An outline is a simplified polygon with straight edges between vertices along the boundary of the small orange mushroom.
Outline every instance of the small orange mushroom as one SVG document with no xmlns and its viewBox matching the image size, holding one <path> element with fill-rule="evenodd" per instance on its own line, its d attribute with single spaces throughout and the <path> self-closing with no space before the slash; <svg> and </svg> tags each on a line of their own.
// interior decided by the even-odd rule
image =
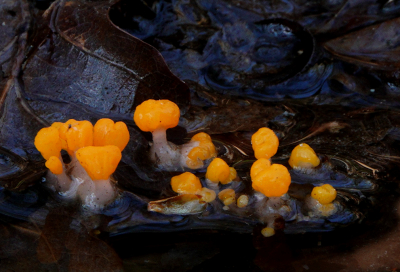
<svg viewBox="0 0 400 272">
<path fill-rule="evenodd" d="M 207 169 L 206 176 L 206 178 L 210 181 L 214 183 L 228 184 L 229 183 L 234 179 L 236 178 L 236 171 L 233 167 L 229 167 L 225 161 L 219 158 L 215 158 L 210 164 Z"/>
<path fill-rule="evenodd" d="M 114 145 L 120 148 L 121 152 L 125 148 L 129 141 L 130 135 L 127 127 L 125 123 L 121 122 L 116 122 L 115 124 L 113 120 L 106 118 L 104 118 L 97 121 L 94 127 L 94 146 Z"/>
<path fill-rule="evenodd" d="M 179 108 L 176 104 L 171 101 L 167 100 L 156 100 L 150 99 L 137 106 L 134 115 L 134 120 L 136 124 L 142 131 L 151 132 L 161 128 L 165 130 L 177 126 L 179 122 L 180 112 Z"/>
<path fill-rule="evenodd" d="M 168 100 L 154 100 L 150 99 L 137 106 L 134 115 L 134 120 L 137 126 L 143 131 L 152 133 L 153 139 L 150 156 L 153 161 L 166 168 L 173 169 L 179 164 L 180 154 L 172 144 L 167 141 L 166 132 L 167 129 L 177 126 L 179 122 L 180 112 L 179 107 L 174 103 Z"/>
<path fill-rule="evenodd" d="M 199 178 L 195 176 L 195 175 L 189 172 L 186 172 L 182 174 L 171 178 L 171 186 L 173 190 L 177 193 L 182 194 L 196 194 L 200 189 L 201 191 L 202 187 Z"/>
<path fill-rule="evenodd" d="M 206 133 L 202 132 L 197 134 L 192 137 L 190 142 L 199 142 L 199 145 L 193 148 L 192 148 L 187 157 L 186 163 L 190 169 L 195 169 L 199 168 L 203 166 L 203 161 L 211 158 L 216 156 L 217 154 L 214 144 L 212 142 L 211 137 Z"/>
<path fill-rule="evenodd" d="M 279 144 L 279 139 L 271 129 L 264 127 L 259 129 L 256 133 L 252 135 L 251 141 L 255 156 L 258 159 L 264 158 L 268 159 L 275 155 L 277 152 Z"/>
<path fill-rule="evenodd" d="M 293 149 L 289 161 L 289 165 L 293 168 L 310 168 L 317 167 L 320 163 L 320 161 L 314 150 L 307 144 L 303 143 L 301 143 Z"/>
<path fill-rule="evenodd" d="M 115 171 L 121 159 L 121 152 L 119 148 L 115 146 L 110 145 L 108 146 L 89 146 L 81 148 L 76 152 L 76 156 L 79 162 L 86 171 L 92 180 L 105 180 L 109 179 L 110 175 Z"/>
<path fill-rule="evenodd" d="M 291 178 L 289 173 L 286 167 L 282 165 L 278 164 L 274 164 L 270 165 L 264 161 L 259 162 L 257 160 L 253 165 L 251 172 L 252 185 L 253 189 L 262 193 L 268 197 L 280 197 L 287 192 L 291 183 Z"/>
<path fill-rule="evenodd" d="M 311 194 L 311 197 L 317 200 L 318 200 L 318 202 L 324 205 L 332 203 L 333 200 L 335 200 L 337 193 L 335 188 L 329 184 L 325 184 L 321 186 L 314 187 Z"/>
</svg>

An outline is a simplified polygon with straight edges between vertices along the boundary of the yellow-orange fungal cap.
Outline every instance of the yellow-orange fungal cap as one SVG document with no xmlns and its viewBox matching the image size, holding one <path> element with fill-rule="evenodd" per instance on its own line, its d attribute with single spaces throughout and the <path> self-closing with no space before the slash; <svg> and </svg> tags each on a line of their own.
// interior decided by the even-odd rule
<svg viewBox="0 0 400 272">
<path fill-rule="evenodd" d="M 97 146 L 114 145 L 120 148 L 121 152 L 125 148 L 129 141 L 130 135 L 126 124 L 122 122 L 118 122 L 114 123 L 114 121 L 108 118 L 104 118 L 97 121 L 94 127 L 94 145 Z"/>
<path fill-rule="evenodd" d="M 325 205 L 331 203 L 336 198 L 337 194 L 337 193 L 335 188 L 329 184 L 324 184 L 324 185 L 316 187 L 314 187 L 311 194 L 312 198 L 313 198 L 319 201 L 320 203 Z"/>
<path fill-rule="evenodd" d="M 226 189 L 219 192 L 218 197 L 224 204 L 226 206 L 230 205 L 231 204 L 235 201 L 235 191 L 232 189 Z"/>
<path fill-rule="evenodd" d="M 198 159 L 194 160 L 190 159 L 187 159 L 186 162 L 187 167 L 191 169 L 197 169 L 203 166 L 203 164 L 202 160 Z"/>
<path fill-rule="evenodd" d="M 105 180 L 109 178 L 111 174 L 115 171 L 121 159 L 121 152 L 119 148 L 110 144 L 109 146 L 89 146 L 81 148 L 76 152 L 76 156 L 78 160 L 82 166 L 86 171 L 92 180 Z"/>
<path fill-rule="evenodd" d="M 254 162 L 251 168 L 250 173 L 251 179 L 253 179 L 262 171 L 270 167 L 271 165 L 271 163 L 269 159 L 261 158 Z"/>
<path fill-rule="evenodd" d="M 240 208 L 246 207 L 248 205 L 249 201 L 249 197 L 246 195 L 241 195 L 237 200 L 237 206 Z"/>
<path fill-rule="evenodd" d="M 302 143 L 295 147 L 292 152 L 289 161 L 289 165 L 293 168 L 310 168 L 317 167 L 320 163 L 320 161 L 318 157 L 315 152 L 308 144 Z"/>
<path fill-rule="evenodd" d="M 45 128 L 42 128 L 37 134 L 34 141 L 34 144 L 37 149 L 47 161 L 51 156 L 56 156 L 57 158 L 60 154 L 62 146 L 61 147 L 61 142 L 59 137 L 59 133 L 57 129 L 53 127 L 49 127 Z"/>
<path fill-rule="evenodd" d="M 212 142 L 212 140 L 209 134 L 203 132 L 199 132 L 201 133 L 198 133 L 191 138 L 191 141 L 208 142 Z"/>
<path fill-rule="evenodd" d="M 191 149 L 191 150 L 188 154 L 188 159 L 191 160 L 195 161 L 200 160 L 206 160 L 209 155 L 209 154 L 208 150 L 202 148 L 198 146 Z"/>
<path fill-rule="evenodd" d="M 270 167 L 258 173 L 252 180 L 252 185 L 253 189 L 262 193 L 268 197 L 277 197 L 281 196 L 286 193 L 287 193 L 289 186 L 291 182 L 291 177 L 286 167 L 282 165 L 278 164 L 272 164 Z"/>
<path fill-rule="evenodd" d="M 196 193 L 196 194 L 201 196 L 202 197 L 201 199 L 206 202 L 211 202 L 215 200 L 216 196 L 216 195 L 215 191 L 212 190 L 205 187 L 202 188 L 202 189 L 197 192 Z"/>
<path fill-rule="evenodd" d="M 53 123 L 56 124 L 55 127 L 58 127 L 60 138 L 66 141 L 67 139 L 66 134 L 69 128 L 78 124 L 80 122 L 74 119 L 69 119 L 67 122 L 59 124 L 59 122 Z"/>
<path fill-rule="evenodd" d="M 163 128 L 165 129 L 172 128 L 178 125 L 180 116 L 180 111 L 178 106 L 174 102 L 167 100 L 156 100 L 150 99 L 137 106 L 134 115 L 134 120 L 137 126 L 143 131 L 152 132 L 159 128 Z"/>
<path fill-rule="evenodd" d="M 202 143 L 201 141 L 198 147 L 206 151 L 206 159 L 208 159 L 214 156 L 215 157 L 217 153 L 214 145 L 212 141 L 203 141 Z"/>
<path fill-rule="evenodd" d="M 60 140 L 62 149 L 64 150 L 68 150 L 68 148 L 67 143 L 65 139 L 61 138 L 60 133 L 60 128 L 65 124 L 61 122 L 55 122 L 50 126 L 56 128 L 59 132 Z"/>
<path fill-rule="evenodd" d="M 57 175 L 62 174 L 63 170 L 62 164 L 59 158 L 55 156 L 51 156 L 46 162 L 45 165 L 53 174 Z"/>
<path fill-rule="evenodd" d="M 261 231 L 261 234 L 265 237 L 270 237 L 274 235 L 275 234 L 275 230 L 273 228 L 267 227 L 265 229 L 264 227 Z"/>
<path fill-rule="evenodd" d="M 212 142 L 200 142 L 200 145 L 196 147 L 192 148 L 192 149 L 188 154 L 186 162 L 189 168 L 195 169 L 200 167 L 203 165 L 203 161 L 211 158 L 216 156 L 216 152 L 215 147 Z"/>
<path fill-rule="evenodd" d="M 226 162 L 219 158 L 215 158 L 210 164 L 207 169 L 206 176 L 206 178 L 212 182 L 216 183 L 221 182 L 226 182 L 228 179 L 229 181 L 230 171 L 229 167 Z"/>
<path fill-rule="evenodd" d="M 177 193 L 182 194 L 194 194 L 200 190 L 202 189 L 202 187 L 199 178 L 197 177 L 193 174 L 189 172 L 186 172 L 182 174 L 171 178 L 171 186 L 173 190 Z"/>
<path fill-rule="evenodd" d="M 217 154 L 215 147 L 212 141 L 210 136 L 206 133 L 202 132 L 195 135 L 191 138 L 191 142 L 197 141 L 199 144 L 198 146 L 193 148 L 188 154 L 188 158 L 186 162 L 189 168 L 195 169 L 201 167 L 203 164 L 202 160 L 203 161 L 211 158 L 216 156 Z"/>
<path fill-rule="evenodd" d="M 257 159 L 264 158 L 268 159 L 275 155 L 278 149 L 279 143 L 279 139 L 271 129 L 264 127 L 259 129 L 256 133 L 252 135 L 252 137 L 251 141 L 255 156 Z"/>
<path fill-rule="evenodd" d="M 91 122 L 84 120 L 82 121 L 77 121 L 71 124 L 66 123 L 68 127 L 65 133 L 65 135 L 68 147 L 68 150 L 73 152 L 81 148 L 94 145 L 93 144 L 93 126 Z"/>
</svg>

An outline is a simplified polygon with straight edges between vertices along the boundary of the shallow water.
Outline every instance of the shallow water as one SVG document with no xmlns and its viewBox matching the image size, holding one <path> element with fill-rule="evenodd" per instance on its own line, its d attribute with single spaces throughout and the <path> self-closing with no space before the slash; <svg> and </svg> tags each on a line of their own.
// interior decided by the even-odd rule
<svg viewBox="0 0 400 272">
<path fill-rule="evenodd" d="M 398 221 L 399 137 L 400 128 L 397 35 L 399 8 L 395 2 L 353 1 L 323 1 L 318 4 L 299 1 L 226 2 L 225 1 L 196 1 L 119 2 L 108 13 L 109 3 L 59 2 L 48 20 L 40 20 L 46 1 L 40 1 L 30 10 L 24 1 L 5 4 L 1 14 L 9 27 L 2 34 L 10 39 L 9 50 L 2 51 L 1 110 L 1 170 L 0 213 L 3 243 L 0 247 L 1 268 L 7 271 L 77 270 L 86 271 L 104 270 L 149 271 L 201 271 L 216 268 L 222 269 L 260 271 L 393 271 L 400 268 L 397 256 L 400 250 Z M 179 127 L 170 131 L 169 139 L 179 144 L 197 131 L 209 132 L 221 149 L 230 151 L 223 157 L 235 166 L 245 182 L 253 157 L 249 138 L 261 126 L 272 127 L 280 139 L 280 149 L 273 161 L 285 164 L 295 143 L 306 140 L 327 163 L 312 175 L 292 171 L 293 185 L 289 194 L 301 202 L 311 185 L 325 180 L 335 184 L 348 215 L 312 223 L 299 220 L 286 223 L 286 228 L 269 239 L 260 236 L 261 225 L 251 216 L 237 217 L 227 213 L 216 212 L 206 220 L 200 216 L 167 216 L 146 212 L 146 201 L 172 196 L 168 181 L 175 173 L 157 172 L 145 156 L 150 138 L 135 127 L 132 120 L 133 106 L 150 97 L 174 99 L 181 107 L 183 113 Z M 103 117 L 127 121 L 132 140 L 115 175 L 123 192 L 121 198 L 100 215 L 93 215 L 81 210 L 76 203 L 65 204 L 41 182 L 45 171 L 42 159 L 33 146 L 32 139 L 43 124 L 74 118 L 94 121 Z M 174 76 L 165 67 L 156 51 L 119 30 L 116 26 L 155 47 L 161 54 Z M 29 29 L 25 23 L 32 20 L 34 26 Z M 85 18 L 99 23 L 90 26 Z M 12 42 L 15 35 L 19 35 L 18 43 Z"/>
</svg>

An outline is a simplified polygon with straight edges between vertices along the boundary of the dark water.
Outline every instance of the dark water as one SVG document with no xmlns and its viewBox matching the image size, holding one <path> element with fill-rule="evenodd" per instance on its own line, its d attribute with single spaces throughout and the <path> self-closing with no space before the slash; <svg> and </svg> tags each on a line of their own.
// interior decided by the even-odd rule
<svg viewBox="0 0 400 272">
<path fill-rule="evenodd" d="M 184 0 L 180 1 L 122 1 L 113 5 L 108 14 L 112 23 L 127 32 L 123 33 L 96 16 L 109 8 L 109 2 L 71 1 L 47 20 L 41 21 L 42 12 L 50 5 L 47 1 L 4 3 L 1 16 L 7 23 L 2 35 L 8 38 L 28 33 L 28 40 L 21 39 L 2 54 L 1 107 L 0 159 L 2 187 L 0 191 L 0 220 L 2 243 L 0 247 L 0 271 L 139 271 L 207 271 L 214 269 L 257 271 L 395 271 L 400 269 L 399 202 L 400 115 L 398 108 L 400 101 L 398 53 L 400 4 L 395 1 L 238 1 Z M 245 182 L 252 157 L 249 135 L 262 126 L 272 127 L 280 139 L 280 149 L 273 161 L 286 164 L 291 150 L 300 141 L 310 142 L 326 164 L 311 176 L 292 171 L 293 185 L 289 194 L 301 203 L 303 194 L 313 185 L 325 180 L 336 185 L 344 211 L 340 216 L 309 222 L 298 220 L 286 222 L 286 229 L 269 238 L 260 236 L 261 226 L 250 216 L 237 217 L 216 211 L 208 222 L 196 216 L 165 216 L 146 213 L 146 201 L 172 196 L 168 181 L 174 173 L 156 173 L 145 156 L 149 135 L 139 132 L 132 120 L 134 105 L 145 98 L 174 98 L 183 110 L 179 128 L 170 131 L 169 138 L 178 144 L 199 130 L 211 133 L 221 150 L 226 147 L 233 156 L 224 158 L 239 169 L 239 174 Z M 89 216 L 76 204 L 65 205 L 41 183 L 44 172 L 43 162 L 31 141 L 43 124 L 73 118 L 94 121 L 103 117 L 127 121 L 132 140 L 115 175 L 123 192 L 121 198 L 101 214 Z M 175 77 L 163 67 L 155 50 L 127 38 L 128 32 L 159 51 Z M 17 83 L 10 87 L 6 83 L 14 78 Z M 131 79 L 142 73 L 152 76 Z M 88 28 L 86 22 L 97 22 Z"/>
</svg>

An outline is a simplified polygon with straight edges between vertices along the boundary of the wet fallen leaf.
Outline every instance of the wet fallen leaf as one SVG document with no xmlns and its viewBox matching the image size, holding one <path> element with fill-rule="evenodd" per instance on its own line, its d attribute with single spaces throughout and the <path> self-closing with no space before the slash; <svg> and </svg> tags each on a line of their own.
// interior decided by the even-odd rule
<svg viewBox="0 0 400 272">
<path fill-rule="evenodd" d="M 346 61 L 359 65 L 376 68 L 384 70 L 393 70 L 399 68 L 400 58 L 400 49 L 399 45 L 400 39 L 400 32 L 399 28 L 400 24 L 400 18 L 389 20 L 362 29 L 337 38 L 326 43 L 325 48 L 339 58 Z"/>
</svg>

